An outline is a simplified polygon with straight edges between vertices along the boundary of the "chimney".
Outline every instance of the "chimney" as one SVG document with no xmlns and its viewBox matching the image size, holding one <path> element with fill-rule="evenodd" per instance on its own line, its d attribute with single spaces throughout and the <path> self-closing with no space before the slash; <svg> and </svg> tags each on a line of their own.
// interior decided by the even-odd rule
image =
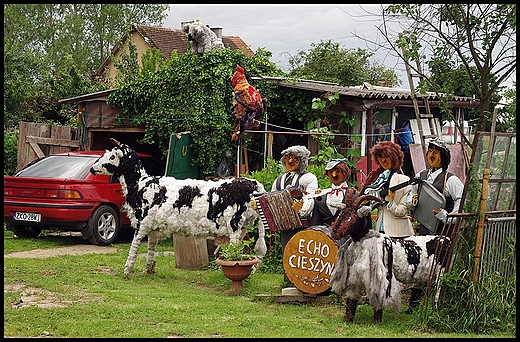
<svg viewBox="0 0 520 342">
<path fill-rule="evenodd" d="M 218 38 L 222 40 L 222 34 L 223 28 L 221 27 L 214 27 L 210 28 L 216 35 Z"/>
<path fill-rule="evenodd" d="M 189 21 L 181 21 L 180 25 L 181 27 L 182 30 L 184 26 L 188 24 L 194 23 L 195 21 L 196 20 L 191 20 Z"/>
</svg>

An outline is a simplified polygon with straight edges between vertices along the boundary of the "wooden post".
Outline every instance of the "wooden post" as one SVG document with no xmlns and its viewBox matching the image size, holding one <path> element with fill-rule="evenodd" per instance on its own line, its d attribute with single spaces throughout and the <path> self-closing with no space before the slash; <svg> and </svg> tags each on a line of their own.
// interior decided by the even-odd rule
<svg viewBox="0 0 520 342">
<path fill-rule="evenodd" d="M 247 148 L 245 140 L 244 139 L 243 147 L 244 159 L 245 169 L 245 173 L 248 174 L 249 174 L 248 156 L 247 152 Z"/>
<path fill-rule="evenodd" d="M 179 268 L 189 270 L 202 270 L 204 267 L 209 265 L 209 261 L 206 237 L 189 237 L 177 234 L 173 234 L 174 251 L 176 267 Z"/>
<path fill-rule="evenodd" d="M 495 132 L 497 112 L 498 107 L 495 107 L 492 119 L 491 132 L 489 140 L 486 163 L 483 176 L 482 185 L 481 196 L 479 208 L 479 219 L 477 227 L 477 232 L 475 246 L 472 280 L 475 285 L 478 282 L 480 269 L 482 248 L 483 246 L 483 240 L 486 215 L 486 206 L 488 194 L 488 185 L 490 177 L 490 166 L 494 148 Z"/>
</svg>

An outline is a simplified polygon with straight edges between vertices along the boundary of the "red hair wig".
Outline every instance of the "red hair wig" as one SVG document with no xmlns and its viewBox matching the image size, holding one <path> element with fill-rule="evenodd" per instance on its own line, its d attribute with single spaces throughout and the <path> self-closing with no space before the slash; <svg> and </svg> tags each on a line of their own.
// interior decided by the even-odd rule
<svg viewBox="0 0 520 342">
<path fill-rule="evenodd" d="M 378 156 L 386 155 L 391 159 L 393 172 L 402 173 L 402 167 L 404 159 L 404 154 L 399 144 L 389 141 L 383 141 L 379 142 L 370 149 L 371 156 L 379 166 L 379 168 L 370 172 L 365 181 L 364 185 L 372 184 L 383 171 L 385 171 L 383 167 L 382 168 L 377 159 Z"/>
</svg>

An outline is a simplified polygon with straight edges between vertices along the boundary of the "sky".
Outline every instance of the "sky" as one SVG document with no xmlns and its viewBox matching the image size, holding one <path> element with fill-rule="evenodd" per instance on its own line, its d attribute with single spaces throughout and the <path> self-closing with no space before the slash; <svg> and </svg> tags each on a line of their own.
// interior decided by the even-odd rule
<svg viewBox="0 0 520 342">
<path fill-rule="evenodd" d="M 400 88 L 409 88 L 404 63 L 384 49 L 374 50 L 374 46 L 368 43 L 360 37 L 373 41 L 382 38 L 376 27 L 381 24 L 381 5 L 368 4 L 364 5 L 331 4 L 309 5 L 242 5 L 232 4 L 226 5 L 190 4 L 180 5 L 170 5 L 169 13 L 162 26 L 174 29 L 181 29 L 181 22 L 199 19 L 202 23 L 211 27 L 221 27 L 223 35 L 232 36 L 238 36 L 255 52 L 260 47 L 264 48 L 272 53 L 271 61 L 283 70 L 288 71 L 288 55 L 295 56 L 298 51 L 307 51 L 312 48 L 311 43 L 317 44 L 321 41 L 331 40 L 342 44 L 340 48 L 351 49 L 361 48 L 375 53 L 372 61 L 393 69 L 402 81 Z"/>
</svg>

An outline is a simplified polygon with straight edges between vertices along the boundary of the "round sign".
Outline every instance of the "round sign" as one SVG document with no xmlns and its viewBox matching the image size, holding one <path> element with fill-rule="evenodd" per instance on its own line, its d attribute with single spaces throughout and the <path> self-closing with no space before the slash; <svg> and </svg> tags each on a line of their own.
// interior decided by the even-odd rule
<svg viewBox="0 0 520 342">
<path fill-rule="evenodd" d="M 284 249 L 283 256 L 283 266 L 288 279 L 302 292 L 313 294 L 318 294 L 326 291 L 330 285 L 330 277 L 335 267 L 338 248 L 335 242 L 330 236 L 330 228 L 326 226 L 313 226 L 299 232 L 294 235 L 287 243 Z"/>
</svg>

